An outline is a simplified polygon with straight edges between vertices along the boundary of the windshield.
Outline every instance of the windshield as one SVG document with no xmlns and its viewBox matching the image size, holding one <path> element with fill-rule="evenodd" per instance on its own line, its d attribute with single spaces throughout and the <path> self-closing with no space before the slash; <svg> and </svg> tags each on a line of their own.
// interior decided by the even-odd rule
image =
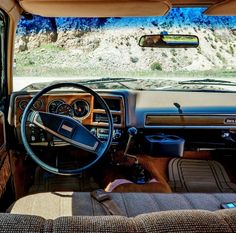
<svg viewBox="0 0 236 233">
<path fill-rule="evenodd" d="M 205 9 L 196 8 L 192 9 L 188 8 L 183 9 L 175 8 L 170 11 L 168 15 L 160 17 L 98 18 L 45 18 L 37 16 L 22 18 L 18 25 L 15 47 L 14 70 L 14 90 L 19 90 L 27 86 L 26 90 L 39 90 L 50 83 L 60 81 L 70 81 L 86 83 L 93 88 L 132 89 L 146 90 L 153 89 L 180 90 L 189 91 L 193 90 L 210 91 L 236 91 L 236 42 L 236 17 L 211 17 L 203 14 Z M 162 34 L 160 33 L 171 34 L 193 35 L 199 37 L 199 46 L 195 48 L 163 48 L 143 47 L 139 46 L 139 41 L 142 36 L 147 35 Z"/>
</svg>

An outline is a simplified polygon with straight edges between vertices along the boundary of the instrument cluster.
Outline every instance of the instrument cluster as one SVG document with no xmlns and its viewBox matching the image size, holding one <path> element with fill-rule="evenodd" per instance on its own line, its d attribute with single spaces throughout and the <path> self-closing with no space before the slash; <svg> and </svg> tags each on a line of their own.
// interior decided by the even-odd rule
<svg viewBox="0 0 236 233">
<path fill-rule="evenodd" d="M 86 117 L 89 113 L 90 111 L 90 107 L 88 102 L 82 99 L 78 99 L 73 102 L 70 104 L 65 103 L 65 101 L 58 99 L 51 101 L 48 106 L 48 112 L 62 115 L 66 115 L 68 116 L 82 118 Z"/>
<path fill-rule="evenodd" d="M 72 116 L 70 117 L 84 118 L 89 114 L 90 110 L 90 106 L 88 102 L 86 100 L 82 99 L 78 99 L 74 100 L 71 104 L 66 103 L 64 100 L 60 99 L 54 99 L 48 104 L 47 111 L 51 113 L 63 115 Z M 43 109 L 45 106 L 44 107 L 44 102 L 41 100 L 37 100 L 34 105 L 33 108 L 33 110 L 39 111 Z M 26 107 L 29 101 L 25 99 L 19 102 L 19 105 L 18 105 L 21 110 L 24 110 Z"/>
</svg>

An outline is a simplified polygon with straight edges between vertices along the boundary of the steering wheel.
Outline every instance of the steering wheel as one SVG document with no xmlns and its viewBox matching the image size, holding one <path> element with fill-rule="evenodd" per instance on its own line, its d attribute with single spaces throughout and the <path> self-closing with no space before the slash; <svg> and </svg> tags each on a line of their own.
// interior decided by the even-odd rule
<svg viewBox="0 0 236 233">
<path fill-rule="evenodd" d="M 77 83 L 59 83 L 57 84 L 51 85 L 45 88 L 36 94 L 30 101 L 23 112 L 21 124 L 21 135 L 23 144 L 29 156 L 40 166 L 47 171 L 55 174 L 66 175 L 76 175 L 89 168 L 93 165 L 106 153 L 110 146 L 112 141 L 113 129 L 113 121 L 111 113 L 109 108 L 104 100 L 95 92 L 91 89 L 87 87 Z M 50 91 L 56 89 L 63 87 L 68 87 L 77 88 L 87 93 L 91 94 L 94 98 L 105 110 L 107 116 L 108 122 L 108 137 L 106 142 L 103 142 L 100 140 L 78 121 L 73 118 L 68 116 L 38 111 L 33 111 L 31 110 L 34 104 L 41 96 Z M 72 169 L 61 169 L 52 166 L 44 162 L 35 154 L 30 145 L 27 139 L 26 129 L 27 123 L 32 123 L 36 125 L 40 128 L 53 135 L 65 142 L 76 147 L 95 154 L 94 159 L 83 166 L 78 168 Z"/>
</svg>

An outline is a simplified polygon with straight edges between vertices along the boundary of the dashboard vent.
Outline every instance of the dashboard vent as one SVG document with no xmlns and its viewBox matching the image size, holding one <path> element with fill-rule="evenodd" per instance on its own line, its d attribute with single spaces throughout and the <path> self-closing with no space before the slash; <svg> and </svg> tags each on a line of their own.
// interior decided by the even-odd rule
<svg viewBox="0 0 236 233">
<path fill-rule="evenodd" d="M 122 100 L 118 99 L 108 99 L 104 98 L 104 99 L 108 106 L 110 110 L 116 111 L 120 111 L 121 110 L 120 101 Z M 94 103 L 94 109 L 103 109 L 99 103 L 95 100 Z"/>
</svg>

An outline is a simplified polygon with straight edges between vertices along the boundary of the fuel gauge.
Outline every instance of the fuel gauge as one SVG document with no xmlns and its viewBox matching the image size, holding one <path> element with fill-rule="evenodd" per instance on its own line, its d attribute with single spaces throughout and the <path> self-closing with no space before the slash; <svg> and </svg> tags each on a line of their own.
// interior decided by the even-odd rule
<svg viewBox="0 0 236 233">
<path fill-rule="evenodd" d="M 77 100 L 72 103 L 72 107 L 74 112 L 74 116 L 78 117 L 79 118 L 85 117 L 88 113 L 89 113 L 90 109 L 88 102 L 84 100 Z"/>
<path fill-rule="evenodd" d="M 72 117 L 74 116 L 74 112 L 71 106 L 65 103 L 60 105 L 59 105 L 56 111 L 57 114 L 64 115 Z"/>
</svg>

